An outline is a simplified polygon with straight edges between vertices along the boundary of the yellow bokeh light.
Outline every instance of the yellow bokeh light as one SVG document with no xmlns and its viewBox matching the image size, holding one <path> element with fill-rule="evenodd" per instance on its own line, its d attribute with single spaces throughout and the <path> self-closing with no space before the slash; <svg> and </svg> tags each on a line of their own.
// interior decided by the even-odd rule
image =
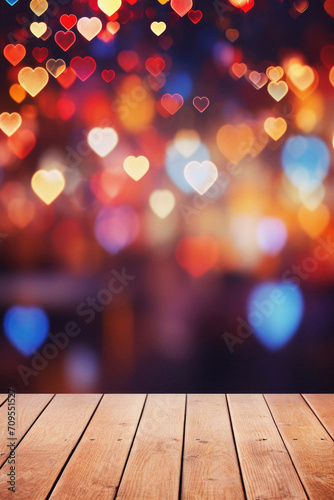
<svg viewBox="0 0 334 500">
<path fill-rule="evenodd" d="M 119 93 L 119 98 L 116 103 L 115 110 L 124 128 L 130 132 L 139 132 L 149 125 L 152 121 L 155 115 L 155 102 L 150 93 L 143 85 L 141 79 L 135 75 L 130 75 L 124 79 L 118 93 Z"/>
</svg>

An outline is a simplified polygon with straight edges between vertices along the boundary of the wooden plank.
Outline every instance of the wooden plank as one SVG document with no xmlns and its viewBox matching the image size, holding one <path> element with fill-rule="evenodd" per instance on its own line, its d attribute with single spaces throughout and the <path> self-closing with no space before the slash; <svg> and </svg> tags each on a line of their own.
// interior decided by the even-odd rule
<svg viewBox="0 0 334 500">
<path fill-rule="evenodd" d="M 182 480 L 182 500 L 197 500 L 201 499 L 210 500 L 239 500 L 244 498 L 243 488 L 240 473 L 226 401 L 226 396 L 221 394 L 211 394 L 201 395 L 189 394 L 187 398 L 186 420 Z"/>
<path fill-rule="evenodd" d="M 21 442 L 16 454 L 17 466 L 17 478 L 16 491 L 18 498 L 40 500 L 45 499 L 72 450 L 75 446 L 97 405 L 102 395 L 94 394 L 90 395 L 78 394 L 74 395 L 68 394 L 56 395 Z M 13 492 L 7 490 L 6 475 L 9 471 L 9 465 L 7 461 L 0 473 L 0 484 L 1 500 L 12 499 Z"/>
<path fill-rule="evenodd" d="M 115 496 L 137 426 L 145 400 L 145 395 L 137 394 L 129 395 L 115 394 L 104 396 L 85 433 L 59 480 L 50 498 L 54 500 L 82 499 L 95 498 L 101 500 L 113 500 Z"/>
<path fill-rule="evenodd" d="M 183 433 L 185 410 L 185 395 L 152 394 L 148 396 L 144 410 L 117 495 L 117 500 L 178 500 L 183 438 Z"/>
<path fill-rule="evenodd" d="M 15 434 L 17 445 L 29 428 L 40 414 L 52 398 L 53 394 L 19 394 L 17 393 L 15 397 L 15 417 L 16 421 L 15 428 Z M 8 433 L 8 405 L 4 404 L 0 409 L 0 466 L 2 466 L 9 456 L 9 448 L 7 447 L 9 434 Z"/>
<path fill-rule="evenodd" d="M 304 398 L 310 406 L 321 422 L 333 439 L 334 439 L 334 394 L 303 394 Z"/>
<path fill-rule="evenodd" d="M 0 394 L 0 406 L 2 406 L 7 399 L 8 398 L 8 394 Z"/>
<path fill-rule="evenodd" d="M 272 394 L 265 396 L 278 428 L 281 434 L 308 495 L 311 500 L 334 500 L 334 443 L 326 431 L 301 396 L 296 394 L 283 395 L 276 395 Z"/>
<path fill-rule="evenodd" d="M 255 500 L 260 499 L 303 499 L 307 498 L 293 465 L 262 395 L 256 394 L 228 395 L 228 401 L 232 423 L 247 499 Z"/>
</svg>

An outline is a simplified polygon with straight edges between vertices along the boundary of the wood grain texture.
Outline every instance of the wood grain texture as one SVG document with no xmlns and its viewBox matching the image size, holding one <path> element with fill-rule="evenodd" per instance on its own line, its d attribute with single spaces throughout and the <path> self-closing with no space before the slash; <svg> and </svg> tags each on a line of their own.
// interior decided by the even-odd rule
<svg viewBox="0 0 334 500">
<path fill-rule="evenodd" d="M 310 500 L 334 500 L 334 443 L 315 415 L 300 395 L 276 395 L 270 394 L 265 396 L 278 428 L 288 449 L 292 459 L 305 488 Z"/>
<path fill-rule="evenodd" d="M 86 395 L 16 394 L 16 435 L 19 443 L 16 450 L 16 493 L 8 491 L 8 460 L 0 468 L 0 500 L 33 500 L 97 500 L 246 500 L 330 500 L 334 500 L 334 395 L 234 395 L 206 394 L 177 395 L 155 394 L 147 396 L 140 394 Z M 6 402 L 0 408 L 0 454 L 0 464 L 8 455 L 7 412 L 9 407 Z"/>
<path fill-rule="evenodd" d="M 185 395 L 152 394 L 148 396 L 132 449 L 124 473 L 117 496 L 117 500 L 178 500 L 182 450 L 185 409 Z"/>
<path fill-rule="evenodd" d="M 51 394 L 16 394 L 15 415 L 16 422 L 15 425 L 15 434 L 17 445 L 22 438 L 36 419 L 44 409 L 54 395 Z M 0 466 L 2 466 L 9 456 L 9 448 L 7 447 L 8 441 L 8 406 L 6 402 L 0 409 Z"/>
<path fill-rule="evenodd" d="M 298 499 L 303 500 L 307 498 L 296 472 L 262 395 L 242 394 L 237 395 L 228 395 L 228 401 L 233 429 L 238 453 L 247 499 L 251 500 L 268 499 Z"/>
<path fill-rule="evenodd" d="M 44 500 L 47 495 L 93 413 L 101 397 L 95 394 L 89 395 L 79 394 L 75 395 L 63 394 L 56 395 L 21 442 L 16 452 L 18 478 L 17 479 L 15 498 L 20 499 Z M 1 500 L 13 499 L 13 493 L 7 490 L 6 475 L 10 469 L 7 461 L 1 470 L 0 479 Z"/>
<path fill-rule="evenodd" d="M 54 500 L 85 499 L 113 500 L 115 496 L 123 470 L 132 442 L 145 400 L 145 395 L 126 395 L 116 394 L 104 396 L 85 433 L 59 480 L 50 498 Z"/>
<path fill-rule="evenodd" d="M 305 399 L 316 415 L 333 439 L 334 439 L 334 394 L 303 394 L 304 399 Z"/>
<path fill-rule="evenodd" d="M 244 499 L 244 495 L 236 452 L 234 444 L 225 395 L 214 394 L 200 395 L 191 394 L 187 396 L 187 401 L 185 435 L 182 479 L 182 500 L 235 500 Z"/>
</svg>

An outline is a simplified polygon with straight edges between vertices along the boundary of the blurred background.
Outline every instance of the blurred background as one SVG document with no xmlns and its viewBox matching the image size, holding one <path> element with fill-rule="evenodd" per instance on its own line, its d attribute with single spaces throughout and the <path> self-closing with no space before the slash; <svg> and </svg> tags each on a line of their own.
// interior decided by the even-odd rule
<svg viewBox="0 0 334 500">
<path fill-rule="evenodd" d="M 211 1 L 125 0 L 114 14 L 103 12 L 96 0 L 58 0 L 36 3 L 7 1 L 1 4 L 0 225 L 0 390 L 6 392 L 9 386 L 25 392 L 333 392 L 334 261 L 333 96 L 334 75 L 333 2 L 300 0 L 217 0 Z M 100 19 L 101 23 L 82 21 L 84 17 Z M 44 68 L 39 74 L 24 68 Z"/>
</svg>

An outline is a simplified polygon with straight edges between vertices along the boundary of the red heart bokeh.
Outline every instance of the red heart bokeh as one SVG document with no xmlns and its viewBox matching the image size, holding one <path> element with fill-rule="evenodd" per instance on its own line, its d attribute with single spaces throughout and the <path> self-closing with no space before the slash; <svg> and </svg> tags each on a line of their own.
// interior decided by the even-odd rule
<svg viewBox="0 0 334 500">
<path fill-rule="evenodd" d="M 58 45 L 65 51 L 67 51 L 74 43 L 76 39 L 76 38 L 75 34 L 71 31 L 63 32 L 65 31 L 58 31 L 55 35 L 55 40 Z"/>
<path fill-rule="evenodd" d="M 106 70 L 106 69 L 102 71 L 101 75 L 104 80 L 108 83 L 109 83 L 113 80 L 115 76 L 115 72 L 112 70 Z"/>
<path fill-rule="evenodd" d="M 77 56 L 71 60 L 70 65 L 71 68 L 80 80 L 83 81 L 87 80 L 92 74 L 95 70 L 96 68 L 96 64 L 95 60 L 91 57 L 87 56 L 84 58 Z"/>
<path fill-rule="evenodd" d="M 203 15 L 203 13 L 199 10 L 193 11 L 195 10 L 191 10 L 188 12 L 188 16 L 191 21 L 195 24 L 196 24 L 202 19 Z"/>
<path fill-rule="evenodd" d="M 40 63 L 42 63 L 48 56 L 49 52 L 47 48 L 45 47 L 35 47 L 32 52 L 33 57 Z"/>
<path fill-rule="evenodd" d="M 155 57 L 150 57 L 152 58 L 147 59 L 145 65 L 146 69 L 154 76 L 156 77 L 157 76 L 162 72 L 165 67 L 165 62 L 163 58 L 159 57 L 153 58 Z"/>
<path fill-rule="evenodd" d="M 182 106 L 184 101 L 182 96 L 178 94 L 170 95 L 172 94 L 164 94 L 161 99 L 161 103 L 165 110 L 166 110 L 172 115 L 176 113 Z"/>
<path fill-rule="evenodd" d="M 14 66 L 15 66 L 20 62 L 22 61 L 26 54 L 26 50 L 24 46 L 20 44 L 12 45 L 14 44 L 10 44 L 5 47 L 3 52 L 6 59 Z"/>
<path fill-rule="evenodd" d="M 72 14 L 70 15 L 63 14 L 60 19 L 60 24 L 61 22 L 62 26 L 68 30 L 69 30 L 76 24 L 77 20 L 76 16 Z"/>
<path fill-rule="evenodd" d="M 207 109 L 210 103 L 209 99 L 205 96 L 201 97 L 199 97 L 198 96 L 193 99 L 193 104 L 196 109 L 200 112 L 202 113 L 203 112 Z"/>
</svg>

